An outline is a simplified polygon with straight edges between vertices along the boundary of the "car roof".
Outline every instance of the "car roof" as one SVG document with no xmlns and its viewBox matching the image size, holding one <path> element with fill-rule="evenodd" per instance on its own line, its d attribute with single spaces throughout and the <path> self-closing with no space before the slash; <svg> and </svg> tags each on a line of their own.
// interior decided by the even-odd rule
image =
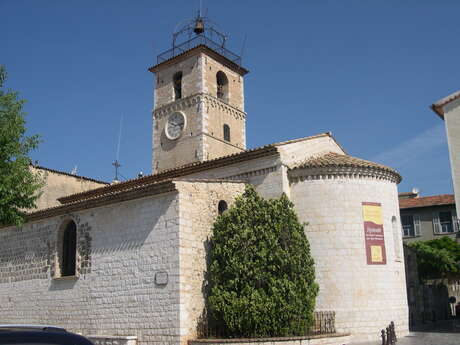
<svg viewBox="0 0 460 345">
<path fill-rule="evenodd" d="M 54 344 L 67 345 L 95 345 L 90 340 L 80 335 L 63 331 L 59 332 L 53 331 L 47 331 L 26 329 L 10 331 L 6 329 L 0 329 L 0 344 L 22 344 L 20 345 L 29 344 L 33 344 L 37 345 L 41 344 L 46 345 Z"/>
<path fill-rule="evenodd" d="M 3 329 L 7 329 L 28 330 L 45 330 L 49 331 L 51 330 L 62 331 L 66 331 L 64 328 L 56 326 L 48 325 L 27 324 L 0 324 L 0 330 Z"/>
</svg>

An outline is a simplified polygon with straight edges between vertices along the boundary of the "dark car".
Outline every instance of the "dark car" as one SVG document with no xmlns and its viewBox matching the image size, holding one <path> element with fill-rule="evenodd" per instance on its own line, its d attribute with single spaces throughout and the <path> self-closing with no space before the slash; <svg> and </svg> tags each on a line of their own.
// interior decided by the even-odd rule
<svg viewBox="0 0 460 345">
<path fill-rule="evenodd" d="M 91 341 L 82 336 L 67 331 L 63 328 L 53 326 L 39 325 L 0 325 L 0 345 L 81 345 L 94 345 Z"/>
</svg>

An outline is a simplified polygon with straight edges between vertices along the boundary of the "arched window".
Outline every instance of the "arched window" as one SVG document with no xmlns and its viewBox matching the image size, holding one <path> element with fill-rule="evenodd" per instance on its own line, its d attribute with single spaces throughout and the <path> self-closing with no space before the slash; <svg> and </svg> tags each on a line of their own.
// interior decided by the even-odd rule
<svg viewBox="0 0 460 345">
<path fill-rule="evenodd" d="M 226 103 L 228 100 L 228 79 L 224 72 L 220 71 L 216 73 L 217 91 L 217 98 L 224 100 Z"/>
<path fill-rule="evenodd" d="M 76 238 L 77 240 L 76 226 L 75 222 L 71 221 L 66 225 L 63 233 L 62 240 L 62 246 L 61 269 L 61 276 L 74 276 L 76 272 Z"/>
<path fill-rule="evenodd" d="M 223 127 L 223 136 L 224 140 L 230 142 L 230 127 L 226 124 L 224 124 Z"/>
<path fill-rule="evenodd" d="M 176 73 L 175 73 L 173 77 L 174 96 L 174 99 L 177 100 L 182 98 L 182 72 L 180 71 Z"/>
<path fill-rule="evenodd" d="M 219 215 L 220 215 L 225 212 L 228 208 L 228 206 L 226 202 L 227 201 L 221 200 L 220 200 L 218 204 L 218 211 Z"/>
</svg>

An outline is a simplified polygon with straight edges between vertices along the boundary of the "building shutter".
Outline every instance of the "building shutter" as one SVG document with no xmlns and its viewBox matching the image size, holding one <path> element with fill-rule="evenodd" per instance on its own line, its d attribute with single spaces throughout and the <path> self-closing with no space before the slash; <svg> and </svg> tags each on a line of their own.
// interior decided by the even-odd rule
<svg viewBox="0 0 460 345">
<path fill-rule="evenodd" d="M 459 220 L 457 217 L 456 212 L 454 209 L 452 212 L 452 219 L 454 232 L 460 231 L 460 227 Z"/>
<path fill-rule="evenodd" d="M 433 213 L 433 228 L 434 234 L 440 234 L 441 232 L 441 228 L 440 224 L 439 215 L 438 213 Z"/>
<path fill-rule="evenodd" d="M 416 236 L 420 236 L 421 234 L 421 222 L 420 217 L 419 215 L 415 215 L 413 216 L 414 222 L 414 235 Z"/>
</svg>

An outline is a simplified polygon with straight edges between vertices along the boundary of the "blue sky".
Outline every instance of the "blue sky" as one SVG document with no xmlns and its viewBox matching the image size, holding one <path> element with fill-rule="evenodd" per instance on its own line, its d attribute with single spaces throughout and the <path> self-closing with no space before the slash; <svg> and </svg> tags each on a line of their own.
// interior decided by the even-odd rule
<svg viewBox="0 0 460 345">
<path fill-rule="evenodd" d="M 285 1 L 251 0 L 215 1 L 203 0 L 203 8 L 229 37 L 228 48 L 241 54 L 243 39 L 247 36 L 242 64 L 252 72 L 246 76 L 247 143 L 249 148 L 330 131 L 350 155 L 383 163 L 398 169 L 404 178 L 399 187 L 400 192 L 418 187 L 423 195 L 453 193 L 444 124 L 429 108 L 430 104 L 460 88 L 459 67 L 460 1 L 387 0 Z M 153 75 L 146 69 L 154 63 L 156 55 L 170 48 L 172 32 L 178 23 L 194 17 L 200 1 L 93 0 L 0 0 L 1 22 L 0 63 L 6 66 L 9 76 L 6 86 L 19 92 L 26 102 L 28 132 L 41 134 L 44 143 L 31 155 L 41 165 L 69 172 L 77 165 L 79 174 L 109 181 L 115 176 L 112 164 L 116 156 L 120 117 L 124 116 L 119 159 L 123 165 L 120 171 L 125 178 L 134 178 L 139 171 L 151 173 L 151 111 L 153 103 Z"/>
</svg>

